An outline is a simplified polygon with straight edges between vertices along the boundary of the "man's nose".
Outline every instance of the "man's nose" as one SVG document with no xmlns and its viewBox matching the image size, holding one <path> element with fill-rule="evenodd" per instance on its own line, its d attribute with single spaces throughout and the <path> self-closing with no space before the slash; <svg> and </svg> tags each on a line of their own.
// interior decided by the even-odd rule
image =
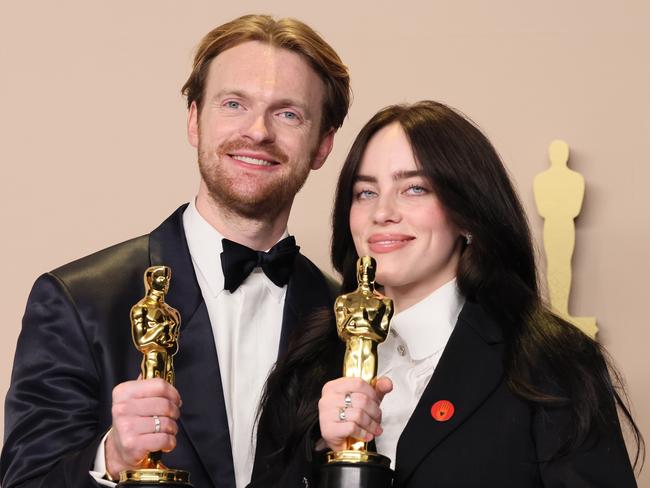
<svg viewBox="0 0 650 488">
<path fill-rule="evenodd" d="M 267 114 L 263 113 L 252 113 L 242 131 L 242 136 L 250 140 L 255 143 L 259 144 L 274 141 L 274 136 L 272 122 L 267 118 Z"/>
</svg>

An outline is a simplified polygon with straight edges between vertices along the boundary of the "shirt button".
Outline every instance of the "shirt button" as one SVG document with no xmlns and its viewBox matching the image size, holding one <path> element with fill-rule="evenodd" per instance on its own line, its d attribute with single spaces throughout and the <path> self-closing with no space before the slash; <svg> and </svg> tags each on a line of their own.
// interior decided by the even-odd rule
<svg viewBox="0 0 650 488">
<path fill-rule="evenodd" d="M 402 344 L 401 344 L 397 346 L 397 352 L 398 352 L 400 356 L 404 356 L 406 352 L 406 347 Z"/>
</svg>

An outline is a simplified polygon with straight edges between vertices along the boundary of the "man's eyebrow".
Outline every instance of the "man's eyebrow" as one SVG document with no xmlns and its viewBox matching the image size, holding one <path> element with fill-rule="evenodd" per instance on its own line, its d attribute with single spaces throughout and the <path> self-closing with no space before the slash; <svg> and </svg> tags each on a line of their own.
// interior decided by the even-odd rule
<svg viewBox="0 0 650 488">
<path fill-rule="evenodd" d="M 308 105 L 303 102 L 290 98 L 284 98 L 273 102 L 273 106 L 283 107 L 286 106 L 291 106 L 295 107 L 299 109 L 305 113 L 309 113 L 309 109 Z"/>
<path fill-rule="evenodd" d="M 225 96 L 233 96 L 241 98 L 248 98 L 248 97 L 247 93 L 241 90 L 235 89 L 231 89 L 227 88 L 221 90 L 215 94 L 213 98 L 216 100 L 221 98 Z"/>
</svg>

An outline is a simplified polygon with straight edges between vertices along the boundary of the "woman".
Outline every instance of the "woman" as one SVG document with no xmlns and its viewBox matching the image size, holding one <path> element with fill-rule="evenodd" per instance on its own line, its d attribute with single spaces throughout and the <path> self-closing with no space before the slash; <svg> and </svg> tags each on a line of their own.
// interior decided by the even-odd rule
<svg viewBox="0 0 650 488">
<path fill-rule="evenodd" d="M 260 442 L 255 473 L 284 486 L 315 486 L 317 450 L 342 449 L 348 436 L 376 441 L 377 451 L 392 458 L 398 487 L 451 486 L 636 486 L 618 421 L 617 407 L 631 427 L 637 443 L 637 461 L 643 446 L 641 436 L 609 375 L 608 365 L 600 345 L 552 313 L 541 302 L 531 241 L 525 215 L 497 153 L 483 134 L 468 120 L 443 104 L 426 101 L 408 106 L 391 106 L 379 112 L 366 124 L 354 142 L 339 178 L 333 221 L 332 259 L 347 291 L 355 289 L 357 256 L 371 254 L 377 261 L 377 282 L 394 302 L 396 313 L 389 338 L 379 348 L 379 373 L 384 375 L 373 388 L 350 378 L 339 378 L 343 351 L 330 315 L 311 322 L 269 378 L 260 423 Z"/>
</svg>

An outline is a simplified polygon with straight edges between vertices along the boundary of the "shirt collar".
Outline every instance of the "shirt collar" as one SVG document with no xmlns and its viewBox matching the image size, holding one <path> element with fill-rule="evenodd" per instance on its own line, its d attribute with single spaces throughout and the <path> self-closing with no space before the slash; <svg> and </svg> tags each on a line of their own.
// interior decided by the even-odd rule
<svg viewBox="0 0 650 488">
<path fill-rule="evenodd" d="M 205 283 L 207 283 L 211 294 L 215 297 L 221 293 L 231 293 L 224 289 L 224 279 L 220 256 L 223 250 L 222 242 L 223 236 L 210 224 L 200 214 L 193 199 L 189 204 L 183 214 L 183 224 L 189 251 L 197 273 L 200 273 Z M 264 275 L 265 283 L 272 296 L 279 302 L 284 296 L 286 291 L 286 285 L 280 288 Z M 285 231 L 280 240 L 288 236 L 288 230 Z"/>
<path fill-rule="evenodd" d="M 455 277 L 419 302 L 394 316 L 391 322 L 391 328 L 400 336 L 407 346 L 412 359 L 419 360 L 430 356 L 437 352 L 445 346 L 452 332 L 465 301 L 464 297 L 459 293 Z"/>
</svg>

